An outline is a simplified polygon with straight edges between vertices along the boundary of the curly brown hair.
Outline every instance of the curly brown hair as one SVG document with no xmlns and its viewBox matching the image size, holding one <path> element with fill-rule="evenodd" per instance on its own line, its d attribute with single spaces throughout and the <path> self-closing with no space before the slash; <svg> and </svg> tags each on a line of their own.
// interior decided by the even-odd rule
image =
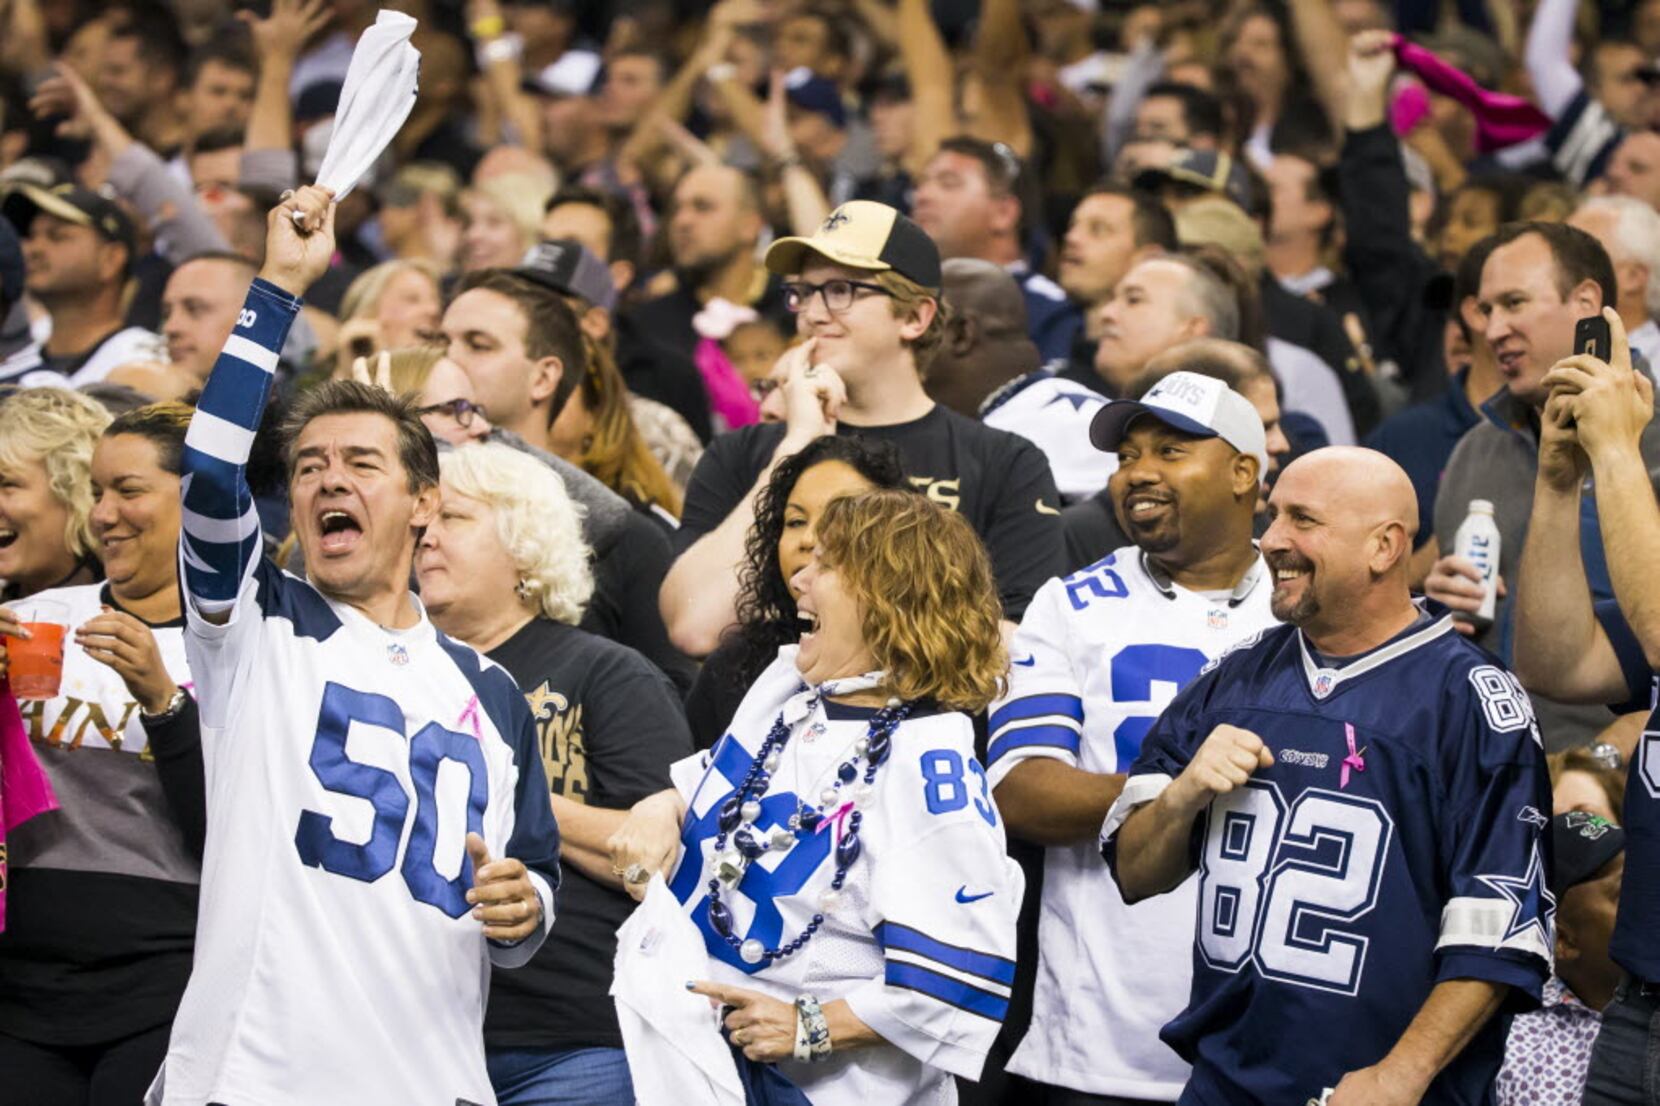
<svg viewBox="0 0 1660 1106">
<path fill-rule="evenodd" d="M 864 609 L 863 634 L 877 663 L 888 675 L 887 689 L 904 700 L 930 699 L 949 709 L 978 712 L 1000 693 L 1008 662 L 1000 631 L 1001 608 L 987 553 L 970 525 L 960 516 L 909 490 L 874 490 L 857 496 L 838 498 L 826 506 L 816 532 L 820 560 L 840 573 L 842 582 Z"/>
</svg>

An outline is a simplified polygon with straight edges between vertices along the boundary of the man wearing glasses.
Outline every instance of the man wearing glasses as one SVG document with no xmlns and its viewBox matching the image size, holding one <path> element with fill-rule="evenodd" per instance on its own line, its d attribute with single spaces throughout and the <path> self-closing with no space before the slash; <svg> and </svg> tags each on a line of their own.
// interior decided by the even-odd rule
<svg viewBox="0 0 1660 1106">
<path fill-rule="evenodd" d="M 676 545 L 680 555 L 664 582 L 659 601 L 673 641 L 685 652 L 706 656 L 735 617 L 736 568 L 742 561 L 755 498 L 777 462 L 824 434 L 852 433 L 893 442 L 914 485 L 932 499 L 963 514 L 988 546 L 1007 618 L 1017 621 L 1036 588 L 1061 569 L 1061 537 L 1054 481 L 1041 451 L 1022 438 L 983 426 L 931 401 L 921 381 L 945 333 L 939 298 L 941 268 L 938 248 L 919 226 L 888 205 L 856 200 L 835 209 L 812 237 L 780 239 L 766 253 L 767 269 L 785 277 L 784 293 L 804 342 L 784 354 L 783 420 L 744 428 L 719 438 L 706 449 L 688 488 Z"/>
<path fill-rule="evenodd" d="M 1008 146 L 959 135 L 943 141 L 917 183 L 914 204 L 915 221 L 935 240 L 944 258 L 976 258 L 1001 265 L 1019 282 L 1026 305 L 1029 334 L 1046 362 L 1067 360 L 1082 326 L 1082 316 L 1059 284 L 1033 269 L 1027 257 L 1024 234 L 1027 225 L 1019 159 Z"/>
</svg>

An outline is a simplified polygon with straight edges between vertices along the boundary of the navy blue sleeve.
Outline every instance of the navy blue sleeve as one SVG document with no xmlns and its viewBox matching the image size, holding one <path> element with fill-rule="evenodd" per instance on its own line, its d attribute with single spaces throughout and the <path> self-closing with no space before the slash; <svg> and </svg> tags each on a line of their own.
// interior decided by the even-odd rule
<svg viewBox="0 0 1660 1106">
<path fill-rule="evenodd" d="M 215 363 L 188 428 L 182 459 L 180 556 L 187 603 L 203 614 L 221 614 L 231 609 L 245 578 L 260 558 L 261 528 L 244 470 L 265 408 L 280 350 L 302 303 L 270 283 L 256 279 L 248 292 L 236 326 Z"/>
</svg>

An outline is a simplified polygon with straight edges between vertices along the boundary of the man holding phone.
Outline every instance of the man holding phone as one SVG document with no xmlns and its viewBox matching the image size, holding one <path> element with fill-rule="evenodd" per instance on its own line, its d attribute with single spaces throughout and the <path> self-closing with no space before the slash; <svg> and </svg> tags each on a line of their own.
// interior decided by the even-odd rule
<svg viewBox="0 0 1660 1106">
<path fill-rule="evenodd" d="M 1483 421 L 1469 431 L 1455 449 L 1442 476 L 1433 522 L 1441 553 L 1424 584 L 1425 593 L 1460 613 L 1478 610 L 1483 595 L 1476 566 L 1452 554 L 1455 533 L 1476 498 L 1491 501 L 1500 536 L 1499 600 L 1492 626 L 1478 634 L 1465 623 L 1459 627 L 1507 662 L 1511 660 L 1513 631 L 1511 601 L 1532 507 L 1539 450 L 1541 413 L 1549 396 L 1546 375 L 1586 341 L 1606 352 L 1611 348 L 1601 310 L 1616 302 L 1616 276 L 1607 252 L 1592 235 L 1562 224 L 1527 222 L 1502 227 L 1482 271 L 1477 307 L 1505 387 L 1482 405 Z M 1532 698 L 1548 750 L 1556 750 L 1582 742 L 1607 724 L 1606 711 L 1554 702 L 1535 692 Z M 1593 594 L 1601 600 L 1611 597 L 1593 497 L 1587 490 L 1583 532 L 1588 577 Z M 1642 454 L 1648 471 L 1660 478 L 1660 427 L 1652 426 L 1642 435 Z M 1576 331 L 1583 321 L 1588 324 L 1576 342 Z"/>
</svg>

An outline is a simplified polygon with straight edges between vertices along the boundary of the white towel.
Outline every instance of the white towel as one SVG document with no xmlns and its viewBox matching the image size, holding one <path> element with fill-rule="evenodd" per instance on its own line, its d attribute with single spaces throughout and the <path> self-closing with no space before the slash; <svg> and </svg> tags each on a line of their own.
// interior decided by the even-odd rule
<svg viewBox="0 0 1660 1106">
<path fill-rule="evenodd" d="M 619 929 L 612 988 L 638 1106 L 744 1106 L 745 1096 L 730 1049 L 718 1031 L 718 1016 L 707 997 L 685 990 L 686 982 L 708 978 L 708 956 L 701 934 L 659 875 L 653 875 L 644 900 Z"/>
<path fill-rule="evenodd" d="M 409 42 L 418 22 L 404 13 L 381 10 L 374 25 L 362 34 L 353 53 L 334 119 L 331 137 L 314 183 L 333 190 L 336 201 L 345 198 L 385 150 L 410 114 L 415 102 L 420 54 Z"/>
</svg>

